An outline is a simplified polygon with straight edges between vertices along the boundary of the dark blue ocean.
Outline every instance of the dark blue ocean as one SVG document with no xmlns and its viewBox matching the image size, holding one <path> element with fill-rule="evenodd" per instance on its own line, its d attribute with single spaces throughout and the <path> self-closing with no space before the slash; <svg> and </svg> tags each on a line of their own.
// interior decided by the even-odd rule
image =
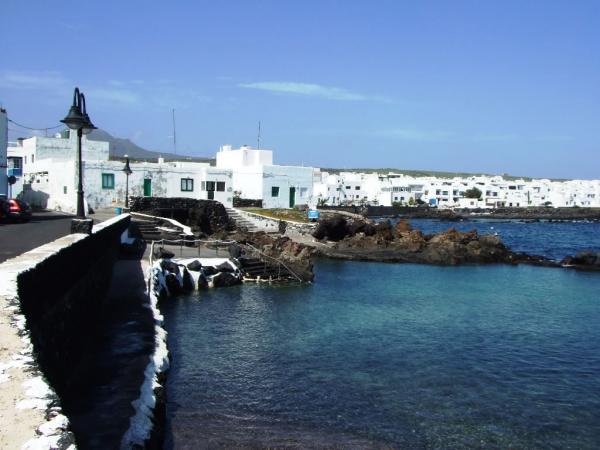
<svg viewBox="0 0 600 450">
<path fill-rule="evenodd" d="M 500 220 L 486 219 L 455 221 L 444 221 L 428 219 L 414 219 L 409 221 L 415 229 L 419 229 L 426 233 L 436 233 L 453 227 L 462 232 L 476 229 L 481 234 L 496 234 L 514 251 L 540 255 L 556 260 L 560 260 L 568 255 L 572 255 L 582 250 L 589 250 L 600 252 L 600 223 L 591 221 L 555 222 L 544 221 L 536 222 L 526 222 L 518 220 Z"/>
<path fill-rule="evenodd" d="M 162 303 L 173 361 L 167 384 L 168 448 L 361 448 L 436 449 L 478 448 L 557 449 L 598 449 L 600 439 L 600 274 L 558 269 L 506 265 L 445 267 L 404 264 L 362 263 L 317 260 L 315 283 L 304 286 L 247 285 L 208 291 Z"/>
</svg>

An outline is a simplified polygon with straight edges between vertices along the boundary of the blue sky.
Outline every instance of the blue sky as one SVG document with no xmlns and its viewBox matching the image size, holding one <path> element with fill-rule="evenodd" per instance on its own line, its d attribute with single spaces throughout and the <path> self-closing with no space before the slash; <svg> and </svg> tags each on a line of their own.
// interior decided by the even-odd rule
<svg viewBox="0 0 600 450">
<path fill-rule="evenodd" d="M 176 109 L 178 152 L 211 157 L 221 144 L 255 145 L 258 120 L 262 125 L 262 145 L 275 151 L 276 163 L 312 165 L 322 167 L 389 167 L 571 178 L 600 178 L 600 2 L 596 1 L 298 1 L 96 1 L 60 2 L 3 0 L 0 17 L 0 100 L 12 120 L 35 127 L 54 126 L 67 113 L 74 85 L 84 90 L 93 123 L 116 136 L 129 138 L 148 149 L 172 151 L 171 108 Z M 11 131 L 10 139 L 27 133 Z"/>
</svg>

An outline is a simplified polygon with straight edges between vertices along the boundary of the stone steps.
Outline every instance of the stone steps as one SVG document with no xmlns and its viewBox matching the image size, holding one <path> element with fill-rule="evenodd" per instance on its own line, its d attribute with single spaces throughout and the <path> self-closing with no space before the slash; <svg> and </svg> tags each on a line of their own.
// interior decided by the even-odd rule
<svg viewBox="0 0 600 450">
<path fill-rule="evenodd" d="M 278 265 L 264 262 L 261 259 L 244 257 L 239 259 L 241 266 L 246 278 L 251 278 L 255 279 L 259 277 L 262 279 L 282 279 L 293 278 L 291 274 L 283 266 L 279 267 Z"/>
<path fill-rule="evenodd" d="M 242 216 L 239 212 L 232 208 L 226 208 L 227 213 L 231 219 L 235 222 L 237 228 L 244 229 L 250 232 L 255 232 L 259 229 L 251 222 Z"/>
</svg>

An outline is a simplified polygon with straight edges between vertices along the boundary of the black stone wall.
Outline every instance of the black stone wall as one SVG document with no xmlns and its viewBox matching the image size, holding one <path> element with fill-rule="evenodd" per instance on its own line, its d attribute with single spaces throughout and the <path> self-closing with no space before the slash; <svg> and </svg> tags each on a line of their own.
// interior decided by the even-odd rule
<svg viewBox="0 0 600 450">
<path fill-rule="evenodd" d="M 21 309 L 25 317 L 39 365 L 49 381 L 61 398 L 69 394 L 69 387 L 78 376 L 78 368 L 88 355 L 87 351 L 99 330 L 105 296 L 110 284 L 113 265 L 118 258 L 121 234 L 128 228 L 130 220 L 129 216 L 124 216 L 121 220 L 71 245 L 60 250 L 55 254 L 42 261 L 31 270 L 19 274 L 17 280 Z"/>
<path fill-rule="evenodd" d="M 233 207 L 255 207 L 262 208 L 263 200 L 261 199 L 247 199 L 235 197 L 233 197 Z"/>
<path fill-rule="evenodd" d="M 202 200 L 186 198 L 142 197 L 132 197 L 130 200 L 130 211 L 144 213 L 151 215 L 174 219 L 183 224 L 191 227 L 195 230 L 210 235 L 225 230 L 229 230 L 233 229 L 233 225 L 230 220 L 225 207 L 220 202 L 212 200 Z"/>
</svg>

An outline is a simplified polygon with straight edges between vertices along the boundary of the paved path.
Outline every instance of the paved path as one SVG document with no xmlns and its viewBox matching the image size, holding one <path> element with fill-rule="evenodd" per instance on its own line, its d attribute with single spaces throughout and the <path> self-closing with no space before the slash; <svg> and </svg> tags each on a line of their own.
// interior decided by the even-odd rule
<svg viewBox="0 0 600 450">
<path fill-rule="evenodd" d="M 28 251 L 55 240 L 70 233 L 70 224 L 73 216 L 58 212 L 34 212 L 30 221 L 23 223 L 0 223 L 0 263 Z"/>
</svg>

